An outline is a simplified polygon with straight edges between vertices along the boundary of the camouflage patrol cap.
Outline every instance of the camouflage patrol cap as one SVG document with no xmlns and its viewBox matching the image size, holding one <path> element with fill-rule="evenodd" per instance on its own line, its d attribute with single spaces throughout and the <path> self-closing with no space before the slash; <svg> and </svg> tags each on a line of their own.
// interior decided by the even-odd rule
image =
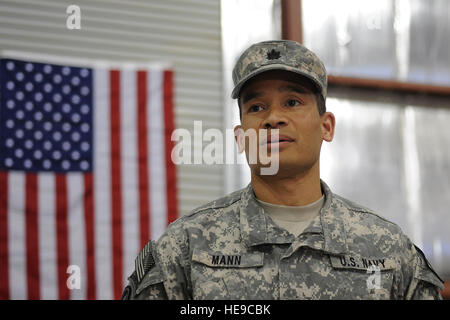
<svg viewBox="0 0 450 320">
<path fill-rule="evenodd" d="M 288 40 L 278 40 L 274 41 L 266 41 L 254 44 L 244 51 L 237 62 L 233 70 L 233 75 L 234 88 L 232 92 L 232 98 L 235 99 L 239 97 L 240 90 L 247 81 L 260 73 L 271 70 L 284 70 L 293 72 L 303 76 L 309 79 L 314 83 L 325 100 L 327 91 L 327 75 L 325 67 L 321 60 L 311 51 L 302 45 L 294 41 Z"/>
</svg>

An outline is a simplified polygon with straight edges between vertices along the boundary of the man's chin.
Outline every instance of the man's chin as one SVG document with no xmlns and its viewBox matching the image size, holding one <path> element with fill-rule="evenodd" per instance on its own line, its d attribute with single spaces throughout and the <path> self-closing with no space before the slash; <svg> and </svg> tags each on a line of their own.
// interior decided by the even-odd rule
<svg viewBox="0 0 450 320">
<path fill-rule="evenodd" d="M 272 177 L 277 179 L 284 178 L 292 177 L 305 172 L 309 171 L 313 166 L 313 164 L 303 164 L 296 161 L 290 161 L 286 159 L 280 159 L 277 167 L 273 163 L 265 164 L 253 164 L 249 165 L 252 173 L 258 176 L 270 178 Z M 271 170 L 271 168 L 275 168 L 278 170 Z"/>
</svg>

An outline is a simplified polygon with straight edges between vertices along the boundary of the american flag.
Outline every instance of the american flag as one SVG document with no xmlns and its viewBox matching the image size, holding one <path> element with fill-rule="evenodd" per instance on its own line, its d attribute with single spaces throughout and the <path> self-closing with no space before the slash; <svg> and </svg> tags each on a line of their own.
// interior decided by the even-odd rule
<svg viewBox="0 0 450 320">
<path fill-rule="evenodd" d="M 134 259 L 148 240 L 158 238 L 169 223 L 177 218 L 176 169 L 170 157 L 173 144 L 171 137 L 174 126 L 173 95 L 173 71 L 167 68 L 134 66 L 130 64 L 63 64 L 50 59 L 40 60 L 7 57 L 0 60 L 0 299 L 120 299 L 127 278 L 134 269 Z M 79 267 L 79 289 L 69 285 L 69 278 L 76 275 L 69 266 Z"/>
</svg>

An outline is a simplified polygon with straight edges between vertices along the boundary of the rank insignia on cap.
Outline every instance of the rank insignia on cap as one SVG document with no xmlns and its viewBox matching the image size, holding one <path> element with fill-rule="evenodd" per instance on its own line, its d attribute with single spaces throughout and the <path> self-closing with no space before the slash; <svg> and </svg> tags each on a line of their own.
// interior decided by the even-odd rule
<svg viewBox="0 0 450 320">
<path fill-rule="evenodd" d="M 268 60 L 272 60 L 279 59 L 280 57 L 280 52 L 275 50 L 276 49 L 272 49 L 271 51 L 267 53 L 267 58 Z"/>
<path fill-rule="evenodd" d="M 155 264 L 155 262 L 152 253 L 152 241 L 149 241 L 141 251 L 135 260 L 135 267 L 138 283 L 140 283 L 144 276 Z"/>
</svg>

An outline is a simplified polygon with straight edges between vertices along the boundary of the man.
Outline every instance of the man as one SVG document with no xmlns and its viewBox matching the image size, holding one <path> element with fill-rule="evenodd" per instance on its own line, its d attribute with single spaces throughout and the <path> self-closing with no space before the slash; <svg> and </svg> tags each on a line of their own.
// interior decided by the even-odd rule
<svg viewBox="0 0 450 320">
<path fill-rule="evenodd" d="M 319 160 L 322 141 L 333 141 L 335 122 L 334 115 L 325 109 L 327 79 L 325 67 L 315 54 L 294 41 L 270 41 L 254 44 L 241 55 L 233 71 L 234 89 L 231 97 L 238 99 L 242 124 L 235 129 L 239 150 L 245 150 L 248 160 L 251 153 L 246 132 L 252 130 L 266 133 L 256 139 L 258 152 L 266 147 L 268 155 L 277 155 L 279 169 L 272 174 L 262 174 L 262 168 L 267 167 L 260 156 L 251 165 L 251 182 L 248 187 L 202 206 L 172 223 L 157 242 L 150 241 L 135 260 L 136 267 L 123 294 L 123 299 L 441 299 L 438 288 L 443 288 L 442 281 L 433 270 L 423 254 L 402 232 L 399 227 L 371 211 L 332 193 L 328 186 L 320 179 Z"/>
</svg>

